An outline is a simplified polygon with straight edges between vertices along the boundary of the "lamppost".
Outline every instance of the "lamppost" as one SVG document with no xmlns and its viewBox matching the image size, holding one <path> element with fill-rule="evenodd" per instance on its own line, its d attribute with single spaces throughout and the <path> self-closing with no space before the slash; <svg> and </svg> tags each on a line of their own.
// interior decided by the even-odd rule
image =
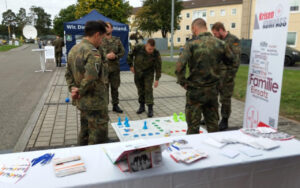
<svg viewBox="0 0 300 188">
<path fill-rule="evenodd" d="M 172 10 L 171 17 L 171 61 L 173 61 L 173 51 L 174 43 L 173 39 L 174 35 L 174 0 L 172 0 L 172 8 L 171 12 Z"/>
</svg>

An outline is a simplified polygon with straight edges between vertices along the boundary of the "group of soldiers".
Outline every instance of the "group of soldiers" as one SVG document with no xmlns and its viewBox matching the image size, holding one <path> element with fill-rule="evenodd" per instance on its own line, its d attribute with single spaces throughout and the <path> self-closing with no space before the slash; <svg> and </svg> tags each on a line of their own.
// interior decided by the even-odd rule
<svg viewBox="0 0 300 188">
<path fill-rule="evenodd" d="M 231 98 L 234 86 L 234 78 L 239 65 L 239 39 L 225 30 L 224 25 L 218 22 L 212 28 L 215 37 L 207 31 L 206 22 L 200 18 L 193 21 L 192 25 L 193 39 L 187 42 L 183 51 L 177 63 L 176 68 L 177 82 L 187 90 L 186 97 L 186 118 L 188 126 L 187 134 L 198 134 L 201 121 L 202 113 L 209 132 L 214 132 L 220 130 L 224 130 L 228 128 L 228 121 L 231 110 Z M 80 145 L 88 145 L 108 142 L 108 116 L 109 86 L 111 89 L 111 95 L 113 107 L 112 110 L 118 113 L 124 113 L 119 106 L 118 89 L 120 85 L 120 71 L 119 60 L 124 54 L 124 48 L 119 38 L 112 36 L 113 27 L 110 23 L 106 23 L 102 21 L 88 21 L 85 26 L 85 36 L 81 42 L 73 47 L 69 53 L 67 69 L 65 75 L 69 90 L 72 97 L 72 104 L 77 106 L 80 111 L 80 116 L 81 128 L 78 140 Z M 134 73 L 134 81 L 137 88 L 139 107 L 136 114 L 140 114 L 146 111 L 145 104 L 148 107 L 147 116 L 152 118 L 154 101 L 153 96 L 153 88 L 158 87 L 161 74 L 161 57 L 159 52 L 155 47 L 155 40 L 149 39 L 146 44 L 138 44 L 132 49 L 127 58 L 127 62 L 130 67 L 131 72 Z M 218 95 L 220 94 L 221 109 L 222 119 L 218 127 L 219 116 L 218 111 Z M 185 76 L 187 64 L 189 69 L 189 77 Z"/>
</svg>

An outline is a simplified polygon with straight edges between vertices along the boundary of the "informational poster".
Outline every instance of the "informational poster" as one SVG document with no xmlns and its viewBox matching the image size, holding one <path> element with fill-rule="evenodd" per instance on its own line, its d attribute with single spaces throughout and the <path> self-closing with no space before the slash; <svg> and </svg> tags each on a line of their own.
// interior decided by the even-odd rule
<svg viewBox="0 0 300 188">
<path fill-rule="evenodd" d="M 45 61 L 47 61 L 47 59 L 55 59 L 54 46 L 45 46 L 44 49 L 46 50 L 45 53 Z"/>
<path fill-rule="evenodd" d="M 260 125 L 267 125 L 277 129 L 278 123 L 283 71 L 288 28 L 289 12 L 290 10 L 289 1 L 283 0 L 257 0 L 256 3 L 255 20 L 249 69 L 247 88 L 247 92 L 245 108 L 243 126 L 245 128 L 254 128 Z"/>
</svg>

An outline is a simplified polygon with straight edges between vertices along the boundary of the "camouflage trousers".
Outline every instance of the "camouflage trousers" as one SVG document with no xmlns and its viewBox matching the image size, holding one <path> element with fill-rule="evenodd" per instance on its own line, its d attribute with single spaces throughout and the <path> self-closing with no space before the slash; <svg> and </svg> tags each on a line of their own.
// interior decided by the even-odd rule
<svg viewBox="0 0 300 188">
<path fill-rule="evenodd" d="M 188 87 L 186 95 L 186 107 L 185 111 L 186 115 L 186 120 L 188 125 L 188 129 L 187 134 L 199 134 L 199 131 L 201 119 L 202 114 L 203 114 L 205 122 L 206 123 L 208 132 L 216 132 L 219 130 L 218 123 L 219 118 L 218 111 L 218 97 L 217 99 L 218 92 L 216 84 L 215 86 L 196 88 L 192 88 Z"/>
<path fill-rule="evenodd" d="M 79 136 L 79 140 L 78 140 L 80 145 L 90 145 L 104 143 L 108 141 L 108 111 L 106 110 L 93 110 L 89 111 L 83 110 L 79 110 L 81 111 L 80 115 L 81 127 Z"/>
<path fill-rule="evenodd" d="M 234 81 L 236 73 L 236 71 L 232 71 L 222 70 L 220 72 L 220 80 L 218 85 L 218 89 L 220 97 L 219 100 L 220 100 L 221 108 L 221 114 L 222 118 L 229 118 L 231 113 L 231 98 L 233 94 L 234 88 Z"/>
<path fill-rule="evenodd" d="M 139 103 L 143 104 L 152 105 L 154 104 L 153 93 L 153 92 L 154 72 L 144 72 L 140 73 L 136 72 L 134 76 L 135 85 L 136 85 L 138 91 L 138 95 L 139 99 L 138 98 Z"/>
<path fill-rule="evenodd" d="M 109 86 L 110 86 L 112 102 L 113 105 L 118 104 L 119 104 L 119 94 L 118 89 L 120 85 L 120 71 L 115 71 L 113 72 L 109 72 L 108 77 L 109 82 L 108 84 L 107 91 L 109 90 Z M 107 92 L 108 97 L 107 99 L 108 99 L 107 101 L 109 101 L 109 97 L 109 92 Z"/>
<path fill-rule="evenodd" d="M 55 56 L 56 64 L 57 66 L 61 66 L 61 64 L 62 52 L 58 52 L 60 51 L 56 52 L 55 51 Z"/>
</svg>

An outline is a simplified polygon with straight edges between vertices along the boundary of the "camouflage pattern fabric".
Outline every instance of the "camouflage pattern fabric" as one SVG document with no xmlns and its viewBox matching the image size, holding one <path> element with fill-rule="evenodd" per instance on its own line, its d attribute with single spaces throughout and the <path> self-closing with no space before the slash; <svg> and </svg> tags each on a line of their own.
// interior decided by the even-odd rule
<svg viewBox="0 0 300 188">
<path fill-rule="evenodd" d="M 236 74 L 237 71 L 240 64 L 240 50 L 241 52 L 240 45 L 240 41 L 237 37 L 233 35 L 228 32 L 227 37 L 223 40 L 226 42 L 233 52 L 235 56 L 233 61 L 227 63 L 227 64 L 231 64 L 231 66 L 226 65 L 224 62 L 225 61 L 229 61 L 225 59 L 226 60 L 222 61 L 221 63 L 219 72 L 220 76 L 220 81 L 218 86 L 219 94 L 220 94 L 221 112 L 222 118 L 229 118 L 231 113 L 231 98 L 233 94 L 234 88 L 234 81 Z"/>
<path fill-rule="evenodd" d="M 153 97 L 153 87 L 152 87 L 154 79 L 154 72 L 155 74 L 155 80 L 159 80 L 161 76 L 161 57 L 159 51 L 155 49 L 153 53 L 152 54 L 148 54 L 145 49 L 145 45 L 138 44 L 138 45 L 134 47 L 132 51 L 128 54 L 127 62 L 131 68 L 133 66 L 135 70 L 135 74 L 134 78 L 136 86 L 138 91 L 139 99 L 139 103 L 144 103 L 148 105 L 154 104 Z"/>
<path fill-rule="evenodd" d="M 64 45 L 64 43 L 63 39 L 59 38 L 57 39 L 55 39 L 52 44 L 53 44 L 53 45 L 55 49 L 55 57 L 56 63 L 57 65 L 61 65 L 62 49 Z"/>
<path fill-rule="evenodd" d="M 101 143 L 107 140 L 108 106 L 107 95 L 107 90 L 106 86 L 108 83 L 108 65 L 102 61 L 100 52 L 87 40 L 83 39 L 80 43 L 74 46 L 69 53 L 68 58 L 68 66 L 65 75 L 70 93 L 73 86 L 79 88 L 79 92 L 80 98 L 72 101 L 81 112 L 81 129 L 79 138 L 79 142 L 81 145 L 90 144 Z"/>
<path fill-rule="evenodd" d="M 143 104 L 152 105 L 154 104 L 153 93 L 153 87 L 152 87 L 154 80 L 154 72 L 152 71 L 148 72 L 136 72 L 134 76 L 134 81 L 137 88 L 138 94 L 138 99 L 139 103 Z"/>
<path fill-rule="evenodd" d="M 104 38 L 102 42 L 101 46 L 99 49 L 104 55 L 104 59 L 108 64 L 108 77 L 109 83 L 107 86 L 109 89 L 109 84 L 111 89 L 112 104 L 119 104 L 119 100 L 118 95 L 119 97 L 118 89 L 120 85 L 120 66 L 119 62 L 122 57 L 124 56 L 125 52 L 124 48 L 122 43 L 118 37 L 112 36 L 112 38 L 110 39 Z M 111 52 L 114 52 L 116 56 L 116 59 L 112 60 L 107 60 L 106 55 Z M 109 97 L 108 95 L 108 99 L 109 101 Z"/>
<path fill-rule="evenodd" d="M 68 64 L 67 69 L 65 75 L 68 86 L 71 93 L 71 87 L 75 87 L 79 88 L 80 99 L 74 100 L 79 110 L 102 110 L 107 109 L 108 102 L 105 95 L 107 91 L 106 84 L 108 84 L 108 65 L 102 61 L 101 55 L 99 51 L 87 40 L 83 39 L 80 43 L 74 46 L 71 50 L 68 55 Z"/>
<path fill-rule="evenodd" d="M 187 134 L 198 134 L 199 130 L 202 112 L 203 113 L 208 132 L 213 132 L 218 131 L 218 110 L 217 87 L 219 76 L 217 73 L 217 69 L 221 59 L 226 58 L 231 59 L 235 58 L 230 48 L 222 41 L 212 36 L 208 31 L 200 34 L 194 39 L 186 43 L 185 47 L 176 65 L 177 83 L 187 88 L 186 99 L 186 115 L 188 127 Z M 189 69 L 189 74 L 187 78 L 185 77 L 187 64 Z"/>
<path fill-rule="evenodd" d="M 108 141 L 108 121 L 109 119 L 107 110 L 103 110 L 97 111 L 98 110 L 94 110 L 92 111 L 81 111 L 80 116 L 81 128 L 80 133 L 78 139 L 78 143 L 81 145 L 88 145 L 104 143 Z"/>
</svg>

